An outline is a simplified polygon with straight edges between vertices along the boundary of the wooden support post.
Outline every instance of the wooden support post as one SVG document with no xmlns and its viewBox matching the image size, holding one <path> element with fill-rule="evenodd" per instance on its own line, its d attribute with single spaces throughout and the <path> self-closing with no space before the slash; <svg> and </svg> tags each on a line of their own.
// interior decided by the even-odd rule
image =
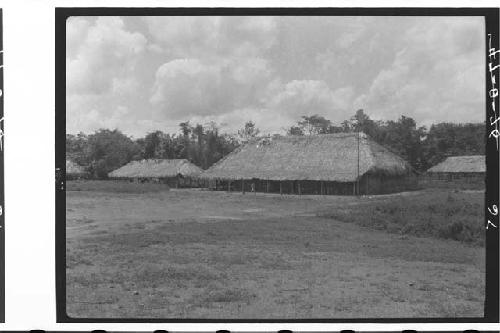
<svg viewBox="0 0 500 333">
<path fill-rule="evenodd" d="M 179 176 L 177 176 L 176 179 L 176 188 L 179 188 Z"/>
<path fill-rule="evenodd" d="M 228 192 L 231 192 L 231 182 L 232 181 L 228 180 Z"/>
<path fill-rule="evenodd" d="M 301 184 L 299 180 L 298 183 L 298 194 L 301 195 Z"/>
<path fill-rule="evenodd" d="M 267 180 L 266 185 L 266 192 L 268 193 L 269 192 L 270 184 L 269 180 Z"/>
<path fill-rule="evenodd" d="M 324 196 L 324 182 L 323 181 L 319 182 L 321 183 L 321 192 L 320 190 L 322 196 L 323 194 Z"/>
<path fill-rule="evenodd" d="M 353 185 L 353 195 L 356 195 L 356 182 L 354 182 Z"/>
<path fill-rule="evenodd" d="M 294 181 L 291 181 L 291 194 L 294 194 Z"/>
<path fill-rule="evenodd" d="M 241 180 L 242 186 L 242 194 L 245 194 L 244 179 Z"/>
<path fill-rule="evenodd" d="M 282 189 L 282 181 L 281 180 L 279 181 L 280 187 L 280 195 L 282 195 L 283 194 Z"/>
</svg>

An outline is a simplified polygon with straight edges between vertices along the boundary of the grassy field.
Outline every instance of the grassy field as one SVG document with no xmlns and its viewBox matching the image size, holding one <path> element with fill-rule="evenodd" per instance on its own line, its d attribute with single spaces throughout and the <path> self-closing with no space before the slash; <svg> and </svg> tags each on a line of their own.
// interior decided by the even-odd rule
<svg viewBox="0 0 500 333">
<path fill-rule="evenodd" d="M 455 192 L 436 190 L 359 198 L 343 196 L 282 196 L 271 194 L 248 194 L 204 191 L 193 189 L 179 190 L 155 187 L 150 192 L 146 184 L 133 184 L 137 189 L 116 190 L 122 185 L 106 187 L 101 183 L 69 182 L 67 189 L 67 312 L 70 317 L 141 318 L 232 318 L 237 319 L 320 318 L 479 317 L 483 315 L 484 289 L 484 246 L 473 224 L 482 224 L 482 193 L 478 191 Z M 471 239 L 461 236 L 451 237 L 435 225 L 447 225 L 460 220 Z"/>
<path fill-rule="evenodd" d="M 317 215 L 347 222 L 353 222 L 363 226 L 404 234 L 418 236 L 427 236 L 446 239 L 451 239 L 477 245 L 484 245 L 485 238 L 484 215 L 484 192 L 473 191 L 439 190 L 435 189 L 421 192 L 425 195 L 413 196 L 397 196 L 387 200 L 368 202 L 354 206 L 336 207 L 332 209 L 327 209 Z"/>
</svg>

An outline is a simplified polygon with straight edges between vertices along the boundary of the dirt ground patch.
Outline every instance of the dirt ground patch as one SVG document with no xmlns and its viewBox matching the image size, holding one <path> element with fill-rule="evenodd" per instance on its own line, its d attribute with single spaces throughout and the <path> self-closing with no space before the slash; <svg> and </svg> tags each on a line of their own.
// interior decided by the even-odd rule
<svg viewBox="0 0 500 333">
<path fill-rule="evenodd" d="M 484 287 L 484 247 L 468 245 L 457 241 L 401 235 L 321 216 L 320 212 L 380 200 L 392 200 L 393 196 L 359 198 L 335 196 L 288 196 L 215 192 L 196 190 L 163 191 L 126 193 L 97 191 L 67 191 L 67 312 L 70 317 L 139 318 L 211 318 L 215 319 L 356 318 L 437 317 L 483 317 Z M 407 195 L 418 197 L 426 194 L 415 192 Z"/>
</svg>

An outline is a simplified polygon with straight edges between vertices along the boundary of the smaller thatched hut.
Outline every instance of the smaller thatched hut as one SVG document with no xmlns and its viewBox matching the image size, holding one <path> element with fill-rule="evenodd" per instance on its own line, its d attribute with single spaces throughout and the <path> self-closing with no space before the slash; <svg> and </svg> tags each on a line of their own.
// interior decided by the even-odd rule
<svg viewBox="0 0 500 333">
<path fill-rule="evenodd" d="M 486 172 L 485 155 L 473 155 L 471 156 L 454 156 L 446 158 L 444 161 L 432 167 L 427 171 L 428 177 L 435 180 L 450 181 L 462 179 L 470 181 L 484 181 Z"/>
<path fill-rule="evenodd" d="M 197 180 L 194 178 L 199 175 L 203 170 L 185 159 L 149 159 L 147 160 L 133 161 L 108 174 L 108 178 L 143 182 L 148 181 L 161 183 L 165 183 L 172 187 L 188 187 L 197 185 Z"/>
<path fill-rule="evenodd" d="M 88 175 L 84 168 L 78 164 L 72 161 L 67 159 L 66 162 L 66 180 L 74 180 L 79 179 L 86 178 Z"/>
</svg>

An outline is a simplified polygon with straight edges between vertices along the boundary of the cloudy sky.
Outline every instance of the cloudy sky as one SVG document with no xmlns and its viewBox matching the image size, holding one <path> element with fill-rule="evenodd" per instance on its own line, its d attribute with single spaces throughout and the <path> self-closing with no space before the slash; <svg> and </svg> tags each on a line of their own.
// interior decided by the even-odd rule
<svg viewBox="0 0 500 333">
<path fill-rule="evenodd" d="M 117 128 L 134 137 L 159 129 L 165 132 L 177 132 L 179 122 L 188 120 L 194 123 L 218 122 L 226 132 L 236 131 L 248 120 L 254 121 L 263 132 L 278 132 L 299 120 L 302 115 L 319 114 L 337 123 L 351 117 L 355 110 L 362 108 L 374 119 L 394 120 L 403 115 L 413 117 L 420 126 L 439 122 L 478 122 L 484 120 L 484 21 L 478 17 L 253 17 L 73 17 L 67 20 L 67 133 L 88 132 L 101 128 Z"/>
</svg>

